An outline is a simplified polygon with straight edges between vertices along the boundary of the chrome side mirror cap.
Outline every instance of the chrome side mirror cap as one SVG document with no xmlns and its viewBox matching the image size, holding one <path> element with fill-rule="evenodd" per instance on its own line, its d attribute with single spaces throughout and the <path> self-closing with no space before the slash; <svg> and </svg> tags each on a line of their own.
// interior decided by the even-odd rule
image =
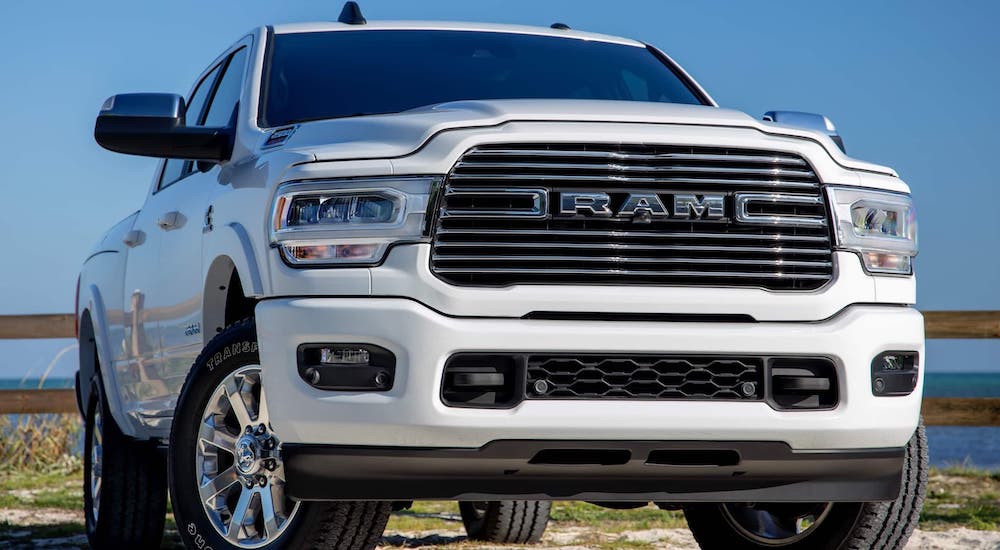
<svg viewBox="0 0 1000 550">
<path fill-rule="evenodd" d="M 830 119 L 823 115 L 819 114 L 794 111 L 768 111 L 762 116 L 763 120 L 789 126 L 821 132 L 829 136 L 838 146 L 842 151 L 846 152 L 842 138 L 837 131 L 835 126 Z"/>
</svg>

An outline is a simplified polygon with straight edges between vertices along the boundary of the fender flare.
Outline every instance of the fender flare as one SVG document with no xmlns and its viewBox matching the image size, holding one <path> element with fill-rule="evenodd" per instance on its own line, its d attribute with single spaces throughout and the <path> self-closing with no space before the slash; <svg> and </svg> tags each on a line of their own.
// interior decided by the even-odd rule
<svg viewBox="0 0 1000 550">
<path fill-rule="evenodd" d="M 233 264 L 238 274 L 243 289 L 247 296 L 263 296 L 264 292 L 260 267 L 251 238 L 245 227 L 237 222 L 232 222 L 220 227 L 220 231 L 213 232 L 212 236 L 203 242 L 204 267 L 203 280 L 207 280 L 211 268 L 217 259 L 223 257 L 228 257 Z"/>
</svg>

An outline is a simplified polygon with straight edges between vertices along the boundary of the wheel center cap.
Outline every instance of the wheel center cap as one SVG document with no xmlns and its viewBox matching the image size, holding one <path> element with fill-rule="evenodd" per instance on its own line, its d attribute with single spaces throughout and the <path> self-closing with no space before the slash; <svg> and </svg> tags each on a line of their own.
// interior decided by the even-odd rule
<svg viewBox="0 0 1000 550">
<path fill-rule="evenodd" d="M 248 475 L 256 473 L 260 468 L 260 459 L 258 445 L 256 438 L 249 436 L 243 436 L 237 441 L 235 449 L 236 468 L 241 474 Z"/>
</svg>

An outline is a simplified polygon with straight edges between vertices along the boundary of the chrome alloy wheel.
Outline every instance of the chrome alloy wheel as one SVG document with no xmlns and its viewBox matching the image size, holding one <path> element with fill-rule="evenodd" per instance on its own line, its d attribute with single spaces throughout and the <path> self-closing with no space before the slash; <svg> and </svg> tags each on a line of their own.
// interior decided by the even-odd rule
<svg viewBox="0 0 1000 550">
<path fill-rule="evenodd" d="M 833 503 L 770 504 L 762 503 L 728 503 L 720 506 L 724 517 L 740 535 L 749 540 L 762 545 L 779 547 L 796 543 L 808 536 L 825 520 L 833 507 Z"/>
<path fill-rule="evenodd" d="M 91 432 L 90 451 L 91 456 L 90 473 L 90 484 L 92 525 L 97 525 L 97 521 L 99 517 L 102 482 L 103 435 L 103 421 L 101 407 L 99 402 L 94 410 L 93 425 Z"/>
<path fill-rule="evenodd" d="M 195 460 L 195 470 L 198 480 L 200 500 L 207 515 L 217 532 L 234 545 L 243 548 L 256 548 L 274 541 L 288 526 L 300 505 L 285 497 L 285 476 L 279 453 L 280 442 L 271 430 L 259 364 L 241 368 L 228 375 L 213 391 L 201 416 Z"/>
</svg>

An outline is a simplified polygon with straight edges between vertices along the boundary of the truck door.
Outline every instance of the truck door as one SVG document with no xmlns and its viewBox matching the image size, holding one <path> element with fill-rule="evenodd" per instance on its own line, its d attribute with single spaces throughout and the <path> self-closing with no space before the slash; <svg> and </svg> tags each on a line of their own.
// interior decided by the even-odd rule
<svg viewBox="0 0 1000 550">
<path fill-rule="evenodd" d="M 200 273 L 200 217 L 190 206 L 189 202 L 197 199 L 183 196 L 186 190 L 196 186 L 186 185 L 193 173 L 193 162 L 177 159 L 169 159 L 161 163 L 155 183 L 125 240 L 128 247 L 124 291 L 125 363 L 118 366 L 117 376 L 125 410 L 155 425 L 156 418 L 171 414 L 173 406 L 172 399 L 180 390 L 188 368 L 181 370 L 164 361 L 163 342 L 175 343 L 172 332 L 176 324 L 197 323 L 200 318 L 200 304 L 192 310 L 192 304 L 177 304 L 172 292 L 163 284 L 174 274 L 190 271 Z M 214 89 L 221 67 L 221 63 L 208 72 L 196 85 L 187 103 L 186 121 L 201 121 L 207 100 Z M 177 256 L 178 240 L 192 238 L 192 227 L 197 230 L 197 236 L 184 245 L 194 249 L 190 255 Z M 164 338 L 164 330 L 170 333 Z"/>
<path fill-rule="evenodd" d="M 206 163 L 188 162 L 186 176 L 163 192 L 168 198 L 169 212 L 163 215 L 176 215 L 178 222 L 160 232 L 161 240 L 157 290 L 161 295 L 158 300 L 162 308 L 159 327 L 164 371 L 171 377 L 170 389 L 176 395 L 180 390 L 185 376 L 211 334 L 204 334 L 203 319 L 204 269 L 202 251 L 202 234 L 213 230 L 210 208 L 211 197 L 217 194 L 220 166 Z M 223 127 L 231 123 L 242 91 L 247 48 L 240 48 L 222 62 L 220 75 L 216 80 L 200 118 L 187 120 L 188 125 Z"/>
</svg>

